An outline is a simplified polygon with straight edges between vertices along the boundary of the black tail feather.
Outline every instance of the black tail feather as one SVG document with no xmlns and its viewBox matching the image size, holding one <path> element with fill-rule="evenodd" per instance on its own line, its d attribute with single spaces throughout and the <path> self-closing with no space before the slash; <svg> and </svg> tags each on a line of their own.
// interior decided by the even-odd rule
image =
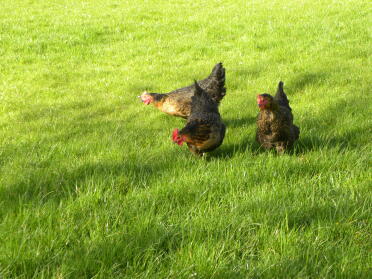
<svg viewBox="0 0 372 279">
<path fill-rule="evenodd" d="M 194 92 L 194 96 L 202 96 L 204 90 L 200 87 L 197 81 L 198 80 L 194 80 L 195 91 Z"/>
<path fill-rule="evenodd" d="M 216 77 L 220 82 L 224 82 L 225 80 L 225 70 L 222 63 L 220 62 L 221 63 L 217 63 L 212 70 L 211 75 L 212 76 Z"/>
<path fill-rule="evenodd" d="M 225 68 L 224 68 L 222 63 L 221 62 L 216 64 L 212 70 L 211 74 L 205 79 L 201 81 L 199 81 L 203 88 L 207 91 L 209 95 L 215 102 L 219 103 L 223 98 L 226 94 L 225 81 Z"/>
<path fill-rule="evenodd" d="M 290 110 L 291 110 L 290 105 L 289 107 L 289 102 L 283 88 L 283 84 L 284 85 L 282 81 L 280 81 L 278 85 L 277 91 L 275 97 L 274 96 L 275 100 L 279 103 L 279 105 L 286 107 Z"/>
</svg>

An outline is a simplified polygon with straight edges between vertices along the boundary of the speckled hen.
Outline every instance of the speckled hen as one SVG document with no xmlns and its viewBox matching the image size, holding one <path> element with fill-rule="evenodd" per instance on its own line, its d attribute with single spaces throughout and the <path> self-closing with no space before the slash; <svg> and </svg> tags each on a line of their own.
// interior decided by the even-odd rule
<svg viewBox="0 0 372 279">
<path fill-rule="evenodd" d="M 300 129 L 293 123 L 293 116 L 291 107 L 289 106 L 289 102 L 283 88 L 283 82 L 279 82 L 277 92 L 274 98 L 266 93 L 257 96 L 257 101 L 260 111 L 257 117 L 257 125 L 256 140 L 266 149 L 275 148 L 280 153 L 284 152 L 288 148 L 292 147 L 294 142 L 299 138 Z"/>
</svg>

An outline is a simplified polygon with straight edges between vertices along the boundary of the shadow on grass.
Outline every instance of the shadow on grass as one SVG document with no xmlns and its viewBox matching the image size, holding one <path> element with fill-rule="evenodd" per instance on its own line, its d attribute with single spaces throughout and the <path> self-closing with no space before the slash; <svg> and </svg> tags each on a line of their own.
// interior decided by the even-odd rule
<svg viewBox="0 0 372 279">
<path fill-rule="evenodd" d="M 114 187 L 117 192 L 124 195 L 131 189 L 145 188 L 151 185 L 151 181 L 160 173 L 164 171 L 171 166 L 163 163 L 155 162 L 147 163 L 131 161 L 132 162 L 123 162 L 113 163 L 92 163 L 88 162 L 75 168 L 68 168 L 64 167 L 45 169 L 37 168 L 33 170 L 26 170 L 19 177 L 15 178 L 15 182 L 11 183 L 0 191 L 0 200 L 2 200 L 3 213 L 17 208 L 20 204 L 35 205 L 39 206 L 47 202 L 53 202 L 57 204 L 62 200 L 77 197 L 81 192 L 85 193 L 95 190 L 90 188 L 91 185 L 111 182 L 106 187 Z M 44 173 L 47 169 L 48 173 Z"/>
<path fill-rule="evenodd" d="M 246 116 L 244 117 L 232 119 L 223 119 L 223 121 L 228 128 L 234 128 L 251 125 L 252 124 L 256 122 L 256 116 Z"/>
<path fill-rule="evenodd" d="M 240 68 L 232 69 L 231 70 L 232 75 L 242 78 L 247 79 L 255 79 L 259 77 L 261 72 L 261 67 L 263 66 L 258 65 L 254 65 L 252 66 L 245 66 L 244 68 Z"/>
<path fill-rule="evenodd" d="M 244 136 L 239 142 L 231 144 L 222 144 L 221 147 L 210 153 L 209 158 L 231 159 L 232 158 L 238 155 L 245 154 L 249 154 L 249 156 L 255 156 L 261 152 L 262 152 L 262 149 L 261 149 L 259 144 L 254 140 L 254 135 L 256 134 L 251 134 L 253 135 Z"/>
<path fill-rule="evenodd" d="M 359 122 L 356 118 L 355 121 L 349 121 L 356 117 L 355 111 L 364 112 L 363 101 L 355 104 L 354 100 L 349 102 L 342 100 L 324 108 L 316 118 L 303 118 L 303 122 L 301 123 L 295 120 L 294 122 L 300 126 L 300 138 L 295 144 L 293 153 L 297 155 L 306 153 L 310 151 L 314 151 L 321 150 L 325 148 L 338 148 L 342 150 L 347 149 L 359 149 L 364 143 L 368 142 L 368 132 L 372 127 L 372 125 L 368 125 L 368 122 Z"/>
<path fill-rule="evenodd" d="M 291 90 L 291 95 L 299 94 L 304 88 L 310 85 L 318 85 L 320 84 L 329 77 L 329 74 L 325 72 L 317 72 L 313 73 L 304 73 L 298 74 L 295 78 L 288 82 L 289 86 Z M 286 83 L 284 80 L 284 84 L 286 85 Z M 284 89 L 286 93 L 286 89 L 284 88 Z"/>
</svg>

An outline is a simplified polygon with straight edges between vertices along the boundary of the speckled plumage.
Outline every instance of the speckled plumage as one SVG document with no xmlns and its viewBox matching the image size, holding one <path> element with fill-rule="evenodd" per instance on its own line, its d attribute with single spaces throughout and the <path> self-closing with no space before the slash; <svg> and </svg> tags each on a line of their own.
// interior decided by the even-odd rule
<svg viewBox="0 0 372 279">
<path fill-rule="evenodd" d="M 180 137 L 184 137 L 190 151 L 197 155 L 201 155 L 206 152 L 214 150 L 222 144 L 225 134 L 226 127 L 222 121 L 219 113 L 217 103 L 211 99 L 209 95 L 195 82 L 194 91 L 196 92 L 192 98 L 191 112 L 186 125 L 179 133 Z"/>
<path fill-rule="evenodd" d="M 183 88 L 177 89 L 168 93 L 163 94 L 157 93 L 145 93 L 152 97 L 152 104 L 160 110 L 168 114 L 179 117 L 186 118 L 190 115 L 191 111 L 191 99 L 194 93 L 194 84 Z M 218 104 L 226 94 L 226 88 L 224 87 L 225 81 L 225 70 L 222 63 L 217 63 L 214 67 L 210 75 L 205 79 L 198 82 L 201 88 L 206 91 L 210 98 Z"/>
<path fill-rule="evenodd" d="M 300 130 L 297 126 L 293 124 L 293 117 L 292 110 L 289 105 L 289 102 L 283 88 L 283 83 L 279 82 L 277 93 L 276 92 L 275 98 L 268 94 L 259 95 L 268 100 L 268 107 L 261 109 L 257 117 L 257 126 L 256 139 L 261 145 L 263 147 L 267 149 L 274 148 L 280 153 L 291 147 L 293 144 L 299 137 Z"/>
</svg>

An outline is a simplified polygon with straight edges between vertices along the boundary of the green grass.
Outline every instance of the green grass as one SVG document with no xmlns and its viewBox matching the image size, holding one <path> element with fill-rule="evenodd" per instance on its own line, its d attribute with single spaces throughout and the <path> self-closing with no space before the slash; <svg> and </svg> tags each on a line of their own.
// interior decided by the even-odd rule
<svg viewBox="0 0 372 279">
<path fill-rule="evenodd" d="M 322 278 L 370 278 L 372 262 L 371 213 L 371 22 L 371 5 L 367 0 L 333 1 L 247 1 L 243 0 L 205 1 L 45 1 L 16 1 L 4 0 L 0 6 L 0 278 Z M 136 97 L 143 90 L 166 92 L 205 77 L 216 63 L 223 61 L 227 76 L 227 94 L 219 109 L 228 128 L 224 144 L 205 159 L 194 158 L 185 147 L 180 148 L 170 142 L 171 130 L 183 127 L 183 120 L 165 115 L 151 107 L 143 106 Z M 301 134 L 294 150 L 282 156 L 260 150 L 255 142 L 256 93 L 274 93 L 279 80 L 283 80 Z"/>
</svg>

